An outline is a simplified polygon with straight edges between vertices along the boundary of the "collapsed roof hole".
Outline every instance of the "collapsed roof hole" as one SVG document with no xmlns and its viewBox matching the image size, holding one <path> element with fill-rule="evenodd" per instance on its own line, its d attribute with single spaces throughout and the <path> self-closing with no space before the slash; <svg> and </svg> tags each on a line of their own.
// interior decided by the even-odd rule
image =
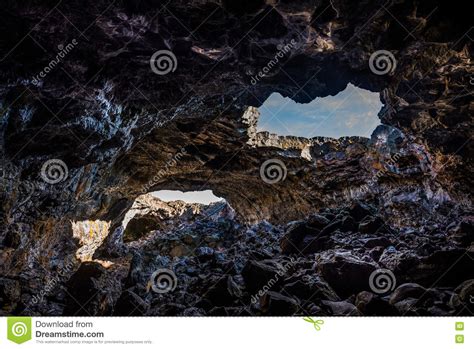
<svg viewBox="0 0 474 349">
<path fill-rule="evenodd" d="M 199 216 L 203 216 L 211 218 L 218 218 L 219 215 L 234 215 L 233 211 L 224 199 L 216 196 L 211 190 L 182 192 L 174 190 L 163 190 L 142 195 L 137 198 L 131 208 L 126 214 L 122 223 L 123 231 L 123 239 L 125 243 L 139 240 L 152 235 L 154 231 L 166 232 L 183 223 L 191 223 Z"/>
<path fill-rule="evenodd" d="M 207 205 L 211 203 L 219 201 L 223 201 L 225 199 L 215 196 L 211 190 L 197 191 L 193 191 L 185 192 L 174 190 L 160 190 L 162 191 L 153 192 L 152 195 L 158 198 L 163 201 L 167 202 L 174 201 L 183 201 L 187 203 L 197 203 Z"/>
<path fill-rule="evenodd" d="M 364 90 L 349 83 L 345 89 L 336 95 L 318 98 L 307 104 L 300 104 L 277 93 L 273 93 L 263 104 L 259 109 L 260 115 L 257 126 L 257 132 L 267 131 L 271 133 L 283 136 L 296 136 L 310 138 L 319 136 L 324 137 L 338 138 L 346 136 L 354 136 L 369 137 L 377 126 L 381 124 L 377 115 L 383 105 L 380 100 L 379 93 Z"/>
</svg>

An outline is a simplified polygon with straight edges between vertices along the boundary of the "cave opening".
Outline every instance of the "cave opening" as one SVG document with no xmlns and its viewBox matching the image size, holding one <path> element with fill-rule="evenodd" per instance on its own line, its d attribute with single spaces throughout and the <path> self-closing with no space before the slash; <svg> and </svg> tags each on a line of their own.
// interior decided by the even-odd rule
<svg viewBox="0 0 474 349">
<path fill-rule="evenodd" d="M 307 104 L 300 104 L 287 97 L 275 92 L 270 95 L 259 109 L 260 115 L 257 125 L 257 132 L 267 132 L 281 136 L 295 136 L 307 138 L 322 137 L 338 138 L 348 136 L 359 136 L 369 138 L 377 126 L 381 124 L 378 114 L 383 105 L 380 100 L 380 94 L 363 89 L 349 83 L 344 90 L 333 96 L 318 98 Z"/>
<path fill-rule="evenodd" d="M 199 204 L 208 205 L 212 203 L 225 200 L 222 198 L 218 197 L 210 190 L 190 191 L 168 190 L 162 190 L 154 192 L 150 194 L 161 200 L 166 202 L 179 201 L 183 201 L 186 203 L 195 203 Z"/>
<path fill-rule="evenodd" d="M 141 195 L 135 200 L 132 206 L 126 214 L 122 223 L 123 231 L 123 239 L 125 243 L 141 240 L 145 239 L 159 231 L 163 233 L 177 228 L 181 223 L 190 224 L 197 218 L 210 217 L 217 215 L 230 213 L 232 210 L 225 199 L 215 195 L 212 190 L 185 191 L 173 190 L 160 190 Z"/>
</svg>

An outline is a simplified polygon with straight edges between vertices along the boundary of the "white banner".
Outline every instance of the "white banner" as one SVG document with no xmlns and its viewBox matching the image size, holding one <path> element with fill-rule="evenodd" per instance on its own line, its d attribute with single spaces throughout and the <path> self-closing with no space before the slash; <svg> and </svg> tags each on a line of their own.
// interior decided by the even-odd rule
<svg viewBox="0 0 474 349">
<path fill-rule="evenodd" d="M 62 348 L 66 347 L 97 348 L 106 346 L 113 347 L 129 345 L 146 348 L 226 348 L 302 348 L 385 348 L 406 349 L 404 348 L 474 348 L 474 322 L 472 318 L 441 317 L 437 318 L 424 317 L 400 318 L 352 317 L 310 318 L 284 317 L 266 318 L 238 318 L 210 317 L 206 318 L 130 317 L 94 317 L 55 318 L 43 317 L 10 317 L 1 319 L 0 324 L 1 337 L 0 344 L 2 348 L 18 347 L 18 343 L 25 347 Z"/>
</svg>

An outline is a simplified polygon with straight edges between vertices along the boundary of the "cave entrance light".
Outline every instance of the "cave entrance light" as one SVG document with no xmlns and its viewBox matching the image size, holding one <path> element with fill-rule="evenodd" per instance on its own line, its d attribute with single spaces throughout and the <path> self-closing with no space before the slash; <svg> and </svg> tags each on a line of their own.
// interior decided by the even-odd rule
<svg viewBox="0 0 474 349">
<path fill-rule="evenodd" d="M 156 197 L 163 201 L 167 202 L 174 201 L 183 201 L 187 203 L 197 203 L 201 204 L 208 205 L 212 203 L 225 200 L 214 195 L 214 194 L 211 190 L 197 191 L 193 191 L 185 192 L 174 190 L 161 190 L 151 193 L 151 194 Z"/>
<path fill-rule="evenodd" d="M 379 93 L 364 90 L 349 83 L 345 89 L 336 95 L 322 98 L 317 98 L 310 103 L 300 104 L 277 93 L 273 93 L 263 104 L 259 109 L 260 115 L 257 126 L 257 132 L 265 131 L 282 136 L 296 136 L 310 138 L 319 136 L 324 137 L 338 138 L 348 136 L 359 136 L 368 138 L 381 122 L 377 115 L 383 105 L 380 100 Z"/>
</svg>

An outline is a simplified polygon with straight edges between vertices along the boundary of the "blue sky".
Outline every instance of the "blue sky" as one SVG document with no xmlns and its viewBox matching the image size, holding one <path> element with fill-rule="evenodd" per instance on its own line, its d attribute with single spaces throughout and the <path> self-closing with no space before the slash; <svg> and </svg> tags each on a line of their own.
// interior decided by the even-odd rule
<svg viewBox="0 0 474 349">
<path fill-rule="evenodd" d="M 278 93 L 273 93 L 259 109 L 261 114 L 257 127 L 258 131 L 267 131 L 281 135 L 289 135 L 307 137 L 323 136 L 337 138 L 344 136 L 359 136 L 370 137 L 371 133 L 380 123 L 377 115 L 382 106 L 379 98 L 379 94 L 358 88 L 349 83 L 345 90 L 334 96 L 318 98 L 307 104 L 299 104 L 288 98 L 283 97 Z"/>
</svg>

